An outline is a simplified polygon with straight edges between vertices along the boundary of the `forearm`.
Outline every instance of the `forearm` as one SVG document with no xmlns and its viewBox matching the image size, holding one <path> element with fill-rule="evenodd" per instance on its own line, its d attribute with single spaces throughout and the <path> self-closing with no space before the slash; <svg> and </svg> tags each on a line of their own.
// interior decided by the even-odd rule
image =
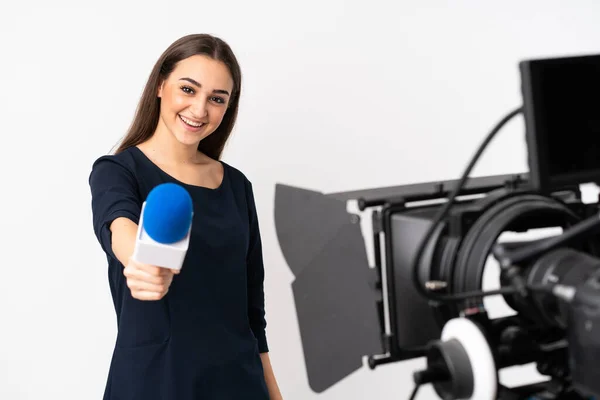
<svg viewBox="0 0 600 400">
<path fill-rule="evenodd" d="M 283 400 L 280 390 L 277 383 L 269 357 L 269 353 L 261 353 L 260 355 L 263 367 L 266 384 L 268 389 L 269 395 L 270 400 Z"/>
<path fill-rule="evenodd" d="M 129 259 L 133 254 L 135 247 L 135 240 L 137 233 L 137 224 L 125 217 L 118 217 L 110 224 L 111 236 L 111 244 L 114 254 L 123 265 L 127 265 Z"/>
</svg>

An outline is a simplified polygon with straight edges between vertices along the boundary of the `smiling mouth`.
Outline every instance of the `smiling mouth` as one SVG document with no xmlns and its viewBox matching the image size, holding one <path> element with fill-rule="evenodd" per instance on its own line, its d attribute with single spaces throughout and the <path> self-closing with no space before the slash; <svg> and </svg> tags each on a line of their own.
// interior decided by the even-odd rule
<svg viewBox="0 0 600 400">
<path fill-rule="evenodd" d="M 187 118 L 181 115 L 178 115 L 179 117 L 182 121 L 184 123 L 192 128 L 201 128 L 206 123 L 198 122 L 194 121 Z"/>
</svg>

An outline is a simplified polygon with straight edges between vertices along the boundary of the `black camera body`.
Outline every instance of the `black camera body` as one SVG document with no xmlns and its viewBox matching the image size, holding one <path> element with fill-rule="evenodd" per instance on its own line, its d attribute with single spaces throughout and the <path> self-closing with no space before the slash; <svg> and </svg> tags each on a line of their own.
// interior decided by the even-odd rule
<svg viewBox="0 0 600 400">
<path fill-rule="evenodd" d="M 600 317 L 595 302 L 600 301 L 600 290 L 576 308 L 550 292 L 501 294 L 505 301 L 518 315 L 489 319 L 483 299 L 475 297 L 453 302 L 435 301 L 422 296 L 415 286 L 410 269 L 419 243 L 434 221 L 440 205 L 421 204 L 447 198 L 457 181 L 406 186 L 404 193 L 372 214 L 384 240 L 383 246 L 375 239 L 375 253 L 384 249 L 390 268 L 386 269 L 387 295 L 389 302 L 389 331 L 383 336 L 384 355 L 369 357 L 369 367 L 430 355 L 433 343 L 439 339 L 445 323 L 455 318 L 468 318 L 475 321 L 485 335 L 498 369 L 535 362 L 541 374 L 549 376 L 553 383 L 570 379 L 576 384 L 578 377 L 574 372 L 581 374 L 580 391 L 585 387 L 588 393 L 599 393 L 600 387 L 591 358 L 585 351 L 600 346 L 600 336 L 592 336 L 572 322 L 574 317 L 583 324 Z M 456 202 L 430 239 L 419 266 L 419 280 L 438 293 L 451 294 L 482 290 L 485 266 L 501 234 L 559 227 L 566 230 L 598 214 L 598 203 L 583 203 L 579 186 L 563 187 L 561 191 L 545 195 L 531 188 L 526 175 L 507 175 L 475 179 L 465 188 L 463 197 Z M 517 275 L 529 285 L 559 284 L 588 286 L 589 277 L 600 270 L 600 247 L 599 236 L 591 234 L 588 238 L 564 245 L 559 249 L 519 265 Z M 501 388 L 502 398 L 521 398 L 549 392 L 549 383 L 510 388 Z M 566 335 L 573 338 L 578 332 L 588 339 L 578 351 L 564 341 Z M 511 285 L 510 269 L 500 270 L 499 280 L 503 288 Z M 512 251 L 527 246 L 529 241 L 502 243 L 503 249 Z M 556 393 L 564 391 L 564 385 L 556 383 Z M 448 392 L 442 389 L 438 391 L 442 399 Z M 379 304 L 379 314 L 384 315 L 383 304 Z M 596 385 L 595 392 L 590 392 L 590 385 Z M 361 206 L 369 207 L 368 201 Z"/>
<path fill-rule="evenodd" d="M 599 200 L 583 202 L 580 184 L 600 182 L 600 55 L 522 61 L 519 65 L 523 106 L 506 116 L 489 135 L 461 179 L 328 194 L 278 183 L 275 198 L 275 223 L 282 252 L 296 279 L 292 282 L 309 383 L 314 392 L 324 391 L 367 363 L 371 369 L 386 363 L 426 357 L 428 368 L 414 374 L 417 385 L 431 383 L 443 399 L 548 399 L 584 399 L 588 396 L 600 396 L 600 335 L 600 236 Z M 508 120 L 519 114 L 524 115 L 529 166 L 528 173 L 471 178 L 467 174 L 492 138 Z M 497 371 L 501 368 L 535 362 L 540 373 L 549 377 L 547 381 L 516 388 L 506 388 L 497 381 Z M 559 228 L 563 232 L 548 238 L 498 243 L 501 233 L 524 232 L 542 228 Z M 515 315 L 490 319 L 483 299 L 492 295 L 502 296 Z M 492 256 L 499 262 L 499 290 L 482 291 L 484 268 Z M 372 262 L 367 255 L 366 242 L 372 242 Z"/>
<path fill-rule="evenodd" d="M 580 287 L 575 296 L 568 320 L 568 335 L 567 339 L 570 354 L 569 363 L 570 376 L 575 390 L 585 396 L 598 396 L 600 381 L 600 368 L 595 367 L 600 363 L 600 280 L 599 273 L 597 272 Z"/>
<path fill-rule="evenodd" d="M 528 187 L 525 175 L 475 178 L 465 191 L 465 198 L 455 203 L 449 214 L 434 233 L 421 259 L 419 270 L 420 280 L 427 283 L 439 293 L 460 293 L 482 289 L 484 268 L 499 236 L 506 232 L 525 232 L 529 230 L 558 227 L 566 229 L 597 213 L 597 204 L 583 204 L 579 187 L 548 196 L 539 194 Z M 386 269 L 388 286 L 388 297 L 390 305 L 390 332 L 386 336 L 386 349 L 394 361 L 409 359 L 417 355 L 422 356 L 429 342 L 438 338 L 445 321 L 461 316 L 465 310 L 483 307 L 483 299 L 467 299 L 461 302 L 437 302 L 423 297 L 415 287 L 412 278 L 412 270 L 406 266 L 412 265 L 419 241 L 423 240 L 426 230 L 431 226 L 440 205 L 412 205 L 447 197 L 456 181 L 423 184 L 419 193 L 413 185 L 406 195 L 382 206 L 380 210 L 373 213 L 374 225 L 382 228 L 373 234 L 382 234 L 383 246 L 375 239 L 375 252 L 385 251 L 390 267 Z M 575 248 L 590 254 L 598 255 L 598 249 L 593 240 L 575 244 Z M 504 295 L 505 301 L 516 310 L 526 308 L 512 295 Z M 512 250 L 529 242 L 511 242 L 503 244 Z M 537 263 L 523 268 L 524 277 L 530 269 L 537 271 Z M 371 362 L 375 365 L 381 364 L 385 359 L 373 358 Z M 501 274 L 500 281 L 507 283 L 508 279 Z M 499 326 L 504 324 L 503 320 L 497 320 Z M 420 323 L 415 326 L 415 319 Z"/>
</svg>

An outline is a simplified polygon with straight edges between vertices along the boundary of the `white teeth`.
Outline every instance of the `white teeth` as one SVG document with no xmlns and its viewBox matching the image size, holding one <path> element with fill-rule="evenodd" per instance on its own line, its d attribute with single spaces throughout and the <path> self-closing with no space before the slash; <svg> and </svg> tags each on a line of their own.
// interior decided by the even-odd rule
<svg viewBox="0 0 600 400">
<path fill-rule="evenodd" d="M 196 127 L 200 127 L 204 125 L 204 123 L 197 123 L 190 120 L 180 115 L 180 118 L 186 123 L 191 126 Z"/>
</svg>

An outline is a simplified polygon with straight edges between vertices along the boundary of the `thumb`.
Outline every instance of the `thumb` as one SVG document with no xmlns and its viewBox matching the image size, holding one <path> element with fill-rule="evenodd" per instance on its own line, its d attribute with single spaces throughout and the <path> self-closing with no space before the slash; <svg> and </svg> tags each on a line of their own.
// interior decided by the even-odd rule
<svg viewBox="0 0 600 400">
<path fill-rule="evenodd" d="M 172 273 L 176 275 L 178 275 L 180 272 L 180 270 L 178 269 L 171 269 Z"/>
</svg>

